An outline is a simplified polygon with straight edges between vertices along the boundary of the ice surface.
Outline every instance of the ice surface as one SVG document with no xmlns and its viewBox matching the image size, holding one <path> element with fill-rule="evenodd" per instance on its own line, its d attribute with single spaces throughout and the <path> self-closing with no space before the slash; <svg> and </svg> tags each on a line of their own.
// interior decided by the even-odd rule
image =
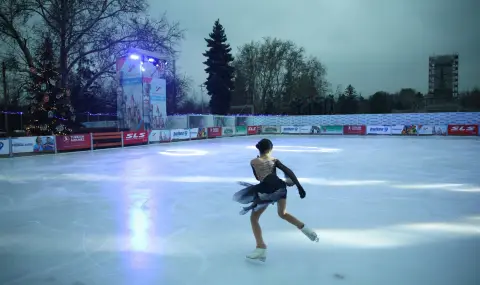
<svg viewBox="0 0 480 285">
<path fill-rule="evenodd" d="M 206 285 L 269 284 L 434 285 L 480 285 L 480 142 L 477 138 L 419 137 L 274 136 L 275 155 L 302 178 L 307 194 L 306 199 L 300 200 L 295 188 L 289 193 L 288 210 L 318 232 L 320 243 L 313 243 L 293 227 L 277 217 L 273 207 L 266 212 L 261 220 L 269 250 L 267 262 L 261 265 L 249 263 L 243 258 L 255 247 L 248 216 L 238 216 L 241 206 L 231 200 L 233 193 L 240 189 L 237 180 L 253 181 L 249 162 L 257 154 L 252 147 L 260 137 L 230 138 L 89 152 L 6 159 L 0 159 L 0 284 L 135 285 L 154 284 L 165 285 L 202 284 Z M 177 156 L 197 149 L 196 156 Z M 175 157 L 169 150 L 178 150 Z"/>
</svg>

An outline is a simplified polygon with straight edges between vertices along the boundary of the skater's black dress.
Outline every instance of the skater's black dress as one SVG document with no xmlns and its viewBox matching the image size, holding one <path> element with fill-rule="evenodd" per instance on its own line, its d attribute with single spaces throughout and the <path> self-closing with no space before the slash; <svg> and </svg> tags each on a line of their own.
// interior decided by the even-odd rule
<svg viewBox="0 0 480 285">
<path fill-rule="evenodd" d="M 235 193 L 233 197 L 233 200 L 242 204 L 252 204 L 248 207 L 244 207 L 240 214 L 247 214 L 250 210 L 257 211 L 266 207 L 270 204 L 273 204 L 279 200 L 287 198 L 287 186 L 286 182 L 277 176 L 276 169 L 280 169 L 284 173 L 286 177 L 290 178 L 297 187 L 299 191 L 303 191 L 303 187 L 302 187 L 294 173 L 277 159 L 267 159 L 257 158 L 251 161 L 251 165 L 253 173 L 256 178 L 261 183 L 253 184 L 242 182 L 241 184 L 247 187 Z"/>
</svg>

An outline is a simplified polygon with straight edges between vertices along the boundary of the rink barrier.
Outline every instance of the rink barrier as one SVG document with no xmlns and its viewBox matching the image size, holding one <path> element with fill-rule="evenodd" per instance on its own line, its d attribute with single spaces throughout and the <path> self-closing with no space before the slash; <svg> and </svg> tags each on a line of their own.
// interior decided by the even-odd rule
<svg viewBox="0 0 480 285">
<path fill-rule="evenodd" d="M 351 125 L 275 126 L 271 125 L 257 126 L 216 127 L 143 131 L 136 131 L 77 134 L 65 136 L 43 136 L 0 138 L 0 157 L 10 157 L 30 154 L 28 155 L 89 150 L 93 151 L 97 149 L 146 145 L 158 143 L 166 143 L 182 141 L 210 139 L 223 137 L 246 136 L 263 134 L 268 135 L 316 135 L 320 136 L 329 135 L 406 136 L 480 136 L 479 125 L 475 124 L 425 125 Z"/>
</svg>

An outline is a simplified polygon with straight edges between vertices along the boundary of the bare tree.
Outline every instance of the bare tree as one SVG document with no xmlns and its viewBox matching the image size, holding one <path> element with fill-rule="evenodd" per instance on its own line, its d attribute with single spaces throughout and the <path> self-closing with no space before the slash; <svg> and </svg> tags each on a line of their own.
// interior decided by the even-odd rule
<svg viewBox="0 0 480 285">
<path fill-rule="evenodd" d="M 261 42 L 253 42 L 240 47 L 235 63 L 236 71 L 236 88 L 242 91 L 252 99 L 256 110 L 265 113 L 282 113 L 297 114 L 304 113 L 307 107 L 311 114 L 314 110 L 310 108 L 323 97 L 329 84 L 325 80 L 326 71 L 324 67 L 316 57 L 306 58 L 304 49 L 297 46 L 291 41 L 284 41 L 277 39 L 266 38 Z M 241 96 L 238 92 L 233 96 Z"/>
<path fill-rule="evenodd" d="M 10 56 L 16 56 L 20 55 L 22 60 L 19 64 L 19 69 L 25 71 L 35 67 L 35 60 L 32 54 L 41 31 L 48 33 L 55 43 L 58 54 L 58 63 L 61 76 L 61 87 L 67 87 L 70 75 L 82 61 L 88 61 L 92 64 L 91 69 L 94 74 L 83 85 L 80 93 L 84 92 L 97 80 L 103 76 L 114 72 L 115 59 L 120 56 L 125 55 L 128 49 L 133 47 L 160 52 L 173 57 L 175 53 L 175 44 L 181 39 L 183 34 L 178 25 L 169 23 L 164 15 L 158 19 L 149 18 L 146 13 L 148 8 L 147 0 L 131 1 L 127 0 L 5 0 L 0 2 L 0 37 L 5 40 L 9 40 Z"/>
</svg>

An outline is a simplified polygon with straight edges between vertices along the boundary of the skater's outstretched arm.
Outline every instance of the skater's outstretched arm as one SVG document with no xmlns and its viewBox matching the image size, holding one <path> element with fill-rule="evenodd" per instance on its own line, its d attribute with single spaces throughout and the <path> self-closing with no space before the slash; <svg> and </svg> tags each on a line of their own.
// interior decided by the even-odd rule
<svg viewBox="0 0 480 285">
<path fill-rule="evenodd" d="M 275 166 L 283 172 L 284 172 L 285 175 L 288 176 L 297 187 L 301 198 L 303 199 L 305 196 L 305 192 L 303 187 L 300 183 L 298 179 L 291 169 L 290 169 L 282 163 L 277 159 L 276 158 L 275 165 Z"/>
</svg>

